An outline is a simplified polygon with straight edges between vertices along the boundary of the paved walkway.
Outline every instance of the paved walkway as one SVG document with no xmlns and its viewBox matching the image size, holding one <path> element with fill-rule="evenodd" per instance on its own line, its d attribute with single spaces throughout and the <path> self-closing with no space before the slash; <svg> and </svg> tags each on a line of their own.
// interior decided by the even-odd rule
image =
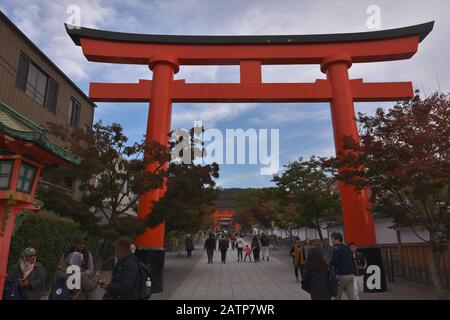
<svg viewBox="0 0 450 320">
<path fill-rule="evenodd" d="M 240 300 L 309 300 L 309 295 L 300 288 L 300 284 L 295 281 L 292 268 L 287 264 L 274 256 L 270 261 L 262 261 L 257 263 L 251 262 L 237 262 L 237 252 L 232 250 L 228 250 L 227 259 L 227 264 L 222 264 L 220 260 L 220 252 L 216 251 L 214 257 L 214 264 L 207 264 L 207 260 L 206 253 L 199 259 L 186 278 L 170 296 L 169 299 L 174 300 L 215 300 L 219 299 Z"/>
</svg>

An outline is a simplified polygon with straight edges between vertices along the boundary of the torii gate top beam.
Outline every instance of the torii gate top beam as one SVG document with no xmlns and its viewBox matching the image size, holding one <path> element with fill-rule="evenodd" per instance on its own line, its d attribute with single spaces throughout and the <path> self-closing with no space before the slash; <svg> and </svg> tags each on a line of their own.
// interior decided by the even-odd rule
<svg viewBox="0 0 450 320">
<path fill-rule="evenodd" d="M 66 30 L 76 45 L 82 46 L 84 55 L 91 61 L 114 63 L 135 64 L 149 64 L 149 58 L 162 54 L 174 57 L 179 65 L 239 65 L 242 60 L 257 60 L 264 64 L 319 64 L 331 53 L 344 53 L 350 56 L 353 63 L 369 62 L 408 59 L 417 51 L 418 45 L 428 34 L 433 29 L 434 21 L 422 24 L 401 28 L 379 31 L 355 33 L 307 35 L 223 36 L 193 36 L 159 35 L 124 33 L 75 27 L 66 25 Z"/>
</svg>

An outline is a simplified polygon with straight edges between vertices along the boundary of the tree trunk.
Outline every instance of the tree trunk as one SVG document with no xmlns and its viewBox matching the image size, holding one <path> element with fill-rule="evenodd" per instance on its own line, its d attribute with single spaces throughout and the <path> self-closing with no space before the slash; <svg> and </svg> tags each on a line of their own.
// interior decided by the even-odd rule
<svg viewBox="0 0 450 320">
<path fill-rule="evenodd" d="M 108 246 L 108 243 L 105 239 L 101 245 L 100 250 L 98 254 L 98 257 L 96 257 L 96 271 L 102 271 L 104 261 L 104 257 L 106 250 Z"/>
<path fill-rule="evenodd" d="M 323 253 L 324 245 L 324 241 L 321 227 L 320 223 L 317 218 L 316 221 L 316 229 L 318 233 L 320 239 L 321 245 L 321 250 Z"/>
<path fill-rule="evenodd" d="M 436 245 L 432 240 L 429 242 L 428 251 L 428 255 L 429 267 L 431 279 L 437 295 L 439 300 L 440 299 L 446 299 L 446 294 L 444 289 L 442 283 L 439 273 L 439 255 L 436 249 Z M 431 234 L 430 237 L 432 236 Z"/>
</svg>

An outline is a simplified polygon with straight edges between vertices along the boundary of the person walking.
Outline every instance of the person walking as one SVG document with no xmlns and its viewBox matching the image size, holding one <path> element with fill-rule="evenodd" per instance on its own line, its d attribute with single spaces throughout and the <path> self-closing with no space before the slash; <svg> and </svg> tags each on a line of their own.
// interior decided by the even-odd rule
<svg viewBox="0 0 450 320">
<path fill-rule="evenodd" d="M 237 251 L 238 258 L 237 262 L 241 261 L 242 263 L 243 259 L 243 255 L 244 245 L 245 243 L 241 235 L 237 235 L 236 243 L 235 244 Z"/>
<path fill-rule="evenodd" d="M 321 251 L 317 248 L 311 248 L 309 252 L 308 256 L 303 268 L 302 285 L 302 289 L 308 292 L 311 296 L 311 300 L 331 300 L 328 278 L 329 280 L 329 272 L 327 264 L 321 256 Z"/>
<path fill-rule="evenodd" d="M 245 252 L 244 263 L 246 260 L 248 256 L 250 262 L 252 261 L 251 258 L 252 250 L 247 244 L 244 250 Z"/>
<path fill-rule="evenodd" d="M 349 246 L 352 252 L 354 267 L 354 288 L 355 298 L 356 300 L 360 300 L 360 298 L 359 293 L 364 291 L 364 273 L 367 266 L 367 262 L 363 254 L 359 252 L 357 247 L 355 243 L 349 243 L 348 247 Z"/>
<path fill-rule="evenodd" d="M 231 247 L 233 251 L 235 250 L 236 242 L 236 234 L 233 234 L 230 238 L 231 243 Z"/>
<path fill-rule="evenodd" d="M 14 297 L 5 295 L 4 299 L 35 300 L 41 300 L 41 293 L 46 277 L 45 269 L 41 262 L 37 261 L 36 249 L 29 247 L 22 251 L 19 261 L 16 265 L 14 265 L 7 280 L 16 287 L 18 295 Z"/>
<path fill-rule="evenodd" d="M 221 257 L 222 263 L 226 263 L 226 259 L 227 251 L 229 248 L 229 242 L 227 238 L 223 236 L 222 237 L 219 242 L 219 249 L 221 252 Z"/>
<path fill-rule="evenodd" d="M 270 238 L 264 233 L 262 233 L 261 238 L 262 257 L 263 260 L 267 259 L 268 262 L 269 260 L 269 254 Z"/>
<path fill-rule="evenodd" d="M 131 251 L 132 240 L 128 237 L 121 237 L 114 243 L 115 253 L 117 258 L 117 262 L 112 272 L 111 281 L 107 281 L 101 282 L 101 287 L 106 290 L 104 299 L 119 300 L 136 300 L 140 299 L 140 263 L 138 259 Z"/>
<path fill-rule="evenodd" d="M 343 237 L 341 233 L 336 232 L 331 235 L 332 244 L 333 242 L 332 258 L 329 264 L 330 268 L 334 268 L 336 275 L 337 280 L 339 284 L 337 293 L 336 300 L 342 300 L 342 295 L 344 292 L 349 300 L 355 300 L 354 283 L 354 265 L 352 252 L 349 247 L 343 244 Z"/>
<path fill-rule="evenodd" d="M 185 242 L 185 248 L 187 253 L 187 257 L 190 258 L 192 254 L 192 250 L 194 249 L 194 245 L 193 240 L 190 234 L 189 233 L 186 237 Z"/>
<path fill-rule="evenodd" d="M 216 238 L 215 238 L 213 233 L 211 232 L 209 232 L 209 236 L 206 240 L 204 246 L 204 250 L 206 250 L 208 259 L 208 264 L 212 264 L 213 262 L 213 258 L 214 252 L 216 249 Z"/>
<path fill-rule="evenodd" d="M 255 263 L 259 261 L 260 261 L 259 255 L 260 253 L 260 244 L 257 236 L 255 235 L 252 240 L 251 245 L 252 253 L 253 251 L 254 261 Z"/>
<path fill-rule="evenodd" d="M 294 244 L 291 248 L 290 250 L 290 254 L 293 258 L 294 273 L 296 278 L 297 282 L 299 281 L 299 271 L 300 269 L 300 274 L 303 280 L 303 265 L 305 258 L 304 260 L 303 248 L 301 244 L 301 240 L 298 236 L 294 240 Z"/>
</svg>

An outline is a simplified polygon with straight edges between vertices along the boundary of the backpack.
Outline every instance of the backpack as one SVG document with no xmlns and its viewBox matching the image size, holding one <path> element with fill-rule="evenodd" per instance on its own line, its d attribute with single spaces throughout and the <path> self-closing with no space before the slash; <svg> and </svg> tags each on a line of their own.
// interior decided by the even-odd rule
<svg viewBox="0 0 450 320">
<path fill-rule="evenodd" d="M 329 294 L 332 298 L 333 297 L 337 296 L 339 284 L 337 280 L 336 273 L 334 267 L 330 267 L 328 273 L 328 280 Z"/>
<path fill-rule="evenodd" d="M 150 266 L 139 261 L 137 261 L 138 265 L 139 274 L 138 275 L 138 287 L 137 287 L 139 295 L 139 299 L 142 300 L 146 300 L 150 299 L 152 292 L 151 293 L 152 278 L 152 274 Z"/>
<path fill-rule="evenodd" d="M 3 296 L 3 300 L 27 300 L 26 296 L 22 290 L 18 282 L 18 281 L 9 280 L 5 281 Z"/>
<path fill-rule="evenodd" d="M 71 293 L 66 284 L 66 280 L 62 279 L 58 279 L 55 283 L 50 293 L 48 300 L 70 300 Z"/>
</svg>

